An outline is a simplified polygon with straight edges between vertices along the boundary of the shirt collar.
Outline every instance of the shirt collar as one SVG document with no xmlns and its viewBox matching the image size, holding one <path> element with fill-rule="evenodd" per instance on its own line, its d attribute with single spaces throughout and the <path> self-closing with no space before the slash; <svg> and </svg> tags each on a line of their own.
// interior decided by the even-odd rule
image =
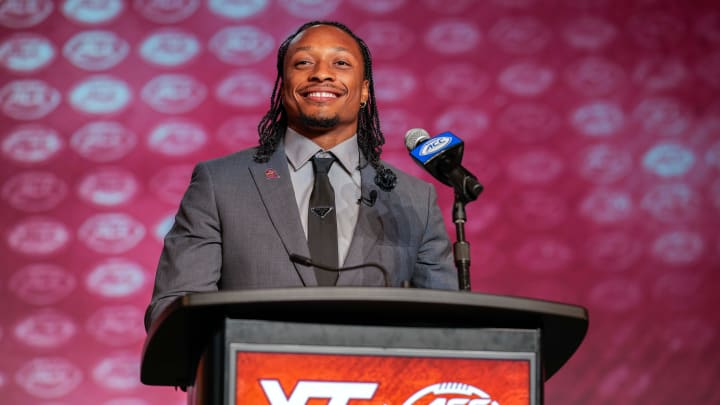
<svg viewBox="0 0 720 405">
<path fill-rule="evenodd" d="M 286 156 L 292 167 L 296 171 L 302 167 L 317 153 L 324 150 L 308 138 L 288 127 L 284 138 L 285 150 Z M 346 171 L 350 174 L 359 167 L 359 148 L 357 144 L 357 134 L 337 145 L 326 152 L 331 152 Z"/>
</svg>

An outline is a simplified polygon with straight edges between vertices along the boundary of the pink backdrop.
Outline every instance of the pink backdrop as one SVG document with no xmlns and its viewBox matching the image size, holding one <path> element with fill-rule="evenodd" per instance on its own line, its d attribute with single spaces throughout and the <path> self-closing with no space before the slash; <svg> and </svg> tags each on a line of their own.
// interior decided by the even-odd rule
<svg viewBox="0 0 720 405">
<path fill-rule="evenodd" d="M 608 403 L 701 404 L 720 403 L 719 315 L 720 241 L 720 11 L 716 1 L 620 0 L 172 0 L 0 0 L 0 216 L 2 227 L 0 289 L 0 402 L 10 404 L 70 404 L 132 405 L 184 403 L 183 395 L 170 388 L 143 387 L 138 380 L 139 356 L 143 339 L 142 314 L 148 301 L 162 236 L 168 229 L 194 163 L 255 144 L 255 125 L 267 108 L 273 80 L 275 52 L 282 39 L 305 20 L 319 18 L 343 20 L 368 42 L 375 56 L 376 91 L 386 138 L 385 158 L 408 171 L 429 179 L 408 157 L 401 138 L 408 128 L 423 127 L 433 134 L 449 129 L 466 141 L 465 163 L 487 187 L 483 196 L 468 207 L 473 291 L 557 300 L 586 306 L 592 315 L 589 335 L 579 351 L 547 386 L 548 404 L 603 404 Z M 436 183 L 451 233 L 451 190 Z"/>
</svg>

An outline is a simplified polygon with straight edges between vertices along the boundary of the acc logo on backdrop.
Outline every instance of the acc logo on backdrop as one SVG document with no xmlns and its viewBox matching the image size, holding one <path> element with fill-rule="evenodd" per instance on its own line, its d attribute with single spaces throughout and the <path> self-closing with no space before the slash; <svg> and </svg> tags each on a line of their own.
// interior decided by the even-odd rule
<svg viewBox="0 0 720 405">
<path fill-rule="evenodd" d="M 397 67 L 383 67 L 375 70 L 374 74 L 377 87 L 375 91 L 377 99 L 383 101 L 398 101 L 409 97 L 415 90 L 417 86 L 417 81 L 414 74 L 410 70 Z"/>
<path fill-rule="evenodd" d="M 613 145 L 598 144 L 590 147 L 580 153 L 578 160 L 578 173 L 587 181 L 597 184 L 607 184 L 612 183 L 628 175 L 632 169 L 633 163 L 633 158 L 632 153 L 625 148 L 618 147 Z"/>
<path fill-rule="evenodd" d="M 524 242 L 515 252 L 514 259 L 517 264 L 528 270 L 538 272 L 549 272 L 558 271 L 567 268 L 574 258 L 574 253 L 571 247 L 566 243 L 549 236 L 538 237 Z"/>
<path fill-rule="evenodd" d="M 234 65 L 248 65 L 258 62 L 267 56 L 273 50 L 274 44 L 273 36 L 253 26 L 232 26 L 224 29 L 215 34 L 210 40 L 209 45 L 212 52 L 223 62 Z"/>
<path fill-rule="evenodd" d="M 179 22 L 187 18 L 196 11 L 200 4 L 200 0 L 176 0 L 172 1 L 162 0 L 134 0 L 134 7 L 141 15 L 150 20 L 159 23 L 166 24 Z"/>
<path fill-rule="evenodd" d="M 162 74 L 154 78 L 145 85 L 141 91 L 141 98 L 154 109 L 159 112 L 169 114 L 175 114 L 184 113 L 190 111 L 202 103 L 207 93 L 206 86 L 191 76 L 183 74 Z"/>
<path fill-rule="evenodd" d="M 627 27 L 631 38 L 641 47 L 652 50 L 663 50 L 676 45 L 685 38 L 686 30 L 684 21 L 680 18 L 670 13 L 662 12 L 653 12 L 651 13 L 637 14 L 630 17 Z"/>
<path fill-rule="evenodd" d="M 208 0 L 208 7 L 213 14 L 232 19 L 241 19 L 250 17 L 259 14 L 262 10 L 266 8 L 268 4 L 268 0 Z"/>
<path fill-rule="evenodd" d="M 695 161 L 695 156 L 693 152 L 682 145 L 671 143 L 662 143 L 652 147 L 643 157 L 643 167 L 650 172 L 662 177 L 674 177 L 681 176 L 687 173 L 693 165 Z"/>
<path fill-rule="evenodd" d="M 633 72 L 633 81 L 648 89 L 653 90 L 666 90 L 676 88 L 683 82 L 688 79 L 689 73 L 687 68 L 680 58 L 654 57 L 650 57 L 641 60 Z"/>
<path fill-rule="evenodd" d="M 34 264 L 22 268 L 12 275 L 8 285 L 10 290 L 19 298 L 25 302 L 36 305 L 46 305 L 55 303 L 66 297 L 73 292 L 76 286 L 76 281 L 73 275 L 64 269 L 58 266 L 50 264 Z"/>
<path fill-rule="evenodd" d="M 581 215 L 597 223 L 604 224 L 615 223 L 623 221 L 629 218 L 633 212 L 633 204 L 631 196 L 626 192 L 621 190 L 605 189 L 597 189 L 592 191 L 586 196 L 582 200 L 579 207 Z"/>
<path fill-rule="evenodd" d="M 437 98 L 453 102 L 465 102 L 473 100 L 480 94 L 486 90 L 489 83 L 489 76 L 470 64 L 462 63 L 460 64 L 449 64 L 441 65 L 436 68 L 428 75 L 427 86 L 434 94 Z"/>
<path fill-rule="evenodd" d="M 279 4 L 291 14 L 297 17 L 306 18 L 311 18 L 315 19 L 324 17 L 333 12 L 341 2 L 341 0 L 326 0 L 322 1 L 316 0 L 279 0 Z"/>
<path fill-rule="evenodd" d="M 493 400 L 490 395 L 478 388 L 467 384 L 456 382 L 443 382 L 428 386 L 416 392 L 403 403 L 403 405 L 418 405 L 422 404 L 443 405 L 500 405 L 497 401 Z"/>
<path fill-rule="evenodd" d="M 499 85 L 507 92 L 520 96 L 536 96 L 546 91 L 552 84 L 555 78 L 554 72 L 549 68 L 537 64 L 533 62 L 520 62 L 512 65 L 503 70 L 498 77 Z"/>
<path fill-rule="evenodd" d="M 84 378 L 81 369 L 76 366 L 72 363 L 64 358 L 58 357 L 39 357 L 31 360 L 26 363 L 19 369 L 15 375 L 15 381 L 29 394 L 34 397 L 46 399 L 59 398 L 68 394 L 77 388 Z"/>
<path fill-rule="evenodd" d="M 698 261 L 704 250 L 705 242 L 702 236 L 695 232 L 680 230 L 662 233 L 653 243 L 651 250 L 652 256 L 665 263 L 673 265 L 687 265 Z"/>
<path fill-rule="evenodd" d="M 87 219 L 80 227 L 78 231 L 79 237 L 89 248 L 99 253 L 116 254 L 125 252 L 133 248 L 141 241 L 145 234 L 145 228 L 141 223 L 125 213 L 109 213 L 107 214 L 98 214 Z"/>
<path fill-rule="evenodd" d="M 140 45 L 139 51 L 141 56 L 147 61 L 157 65 L 169 67 L 181 66 L 194 58 L 200 53 L 202 46 L 196 37 L 191 33 L 177 29 L 171 28 L 156 31 L 145 38 Z"/>
<path fill-rule="evenodd" d="M 76 334 L 77 328 L 75 323 L 71 318 L 56 311 L 50 310 L 44 310 L 20 320 L 16 325 L 14 329 L 14 336 L 20 342 L 27 345 L 39 348 L 54 348 L 66 343 Z"/>
<path fill-rule="evenodd" d="M 632 114 L 633 120 L 639 122 L 643 130 L 648 133 L 655 135 L 668 136 L 678 136 L 684 134 L 692 124 L 692 114 L 689 110 L 689 107 L 674 99 L 665 97 L 660 97 L 646 99 L 640 102 L 634 110 Z"/>
<path fill-rule="evenodd" d="M 357 7 L 373 13 L 380 14 L 387 14 L 400 7 L 404 4 L 406 0 L 351 0 L 352 4 Z"/>
<path fill-rule="evenodd" d="M 0 90 L 0 107 L 5 114 L 12 118 L 20 120 L 32 120 L 44 117 L 54 110 L 59 104 L 61 100 L 61 95 L 57 90 L 44 82 L 39 80 L 26 79 L 11 81 Z"/>
<path fill-rule="evenodd" d="M 141 266 L 135 262 L 124 259 L 116 258 L 104 261 L 93 268 L 86 278 L 85 283 L 88 290 L 93 293 L 108 298 L 119 298 L 128 296 L 138 292 L 145 282 L 145 273 Z"/>
<path fill-rule="evenodd" d="M 139 187 L 138 182 L 134 175 L 129 171 L 119 168 L 104 168 L 86 175 L 80 180 L 78 187 L 78 193 L 82 199 L 94 205 L 103 206 L 114 206 L 126 203 L 135 195 Z"/>
<path fill-rule="evenodd" d="M 152 130 L 148 138 L 148 145 L 150 149 L 159 153 L 170 156 L 183 156 L 194 152 L 200 149 L 207 141 L 207 136 L 205 132 L 197 123 L 186 120 L 172 120 L 160 124 Z"/>
<path fill-rule="evenodd" d="M 444 54 L 456 54 L 470 51 L 477 48 L 482 38 L 481 32 L 471 23 L 460 20 L 454 20 L 435 23 L 425 34 L 425 43 L 433 51 Z"/>
<path fill-rule="evenodd" d="M 122 306 L 115 306 L 103 307 L 91 315 L 88 320 L 86 325 L 86 329 L 95 339 L 104 344 L 114 346 L 120 346 L 134 343 L 143 340 L 145 336 L 143 321 L 143 311 L 133 306 L 124 305 Z"/>
<path fill-rule="evenodd" d="M 595 284 L 592 288 L 589 295 L 590 301 L 599 308 L 617 312 L 624 311 L 638 306 L 642 298 L 643 293 L 642 289 L 635 280 L 623 279 L 608 279 Z"/>
<path fill-rule="evenodd" d="M 149 187 L 158 198 L 167 203 L 175 205 L 179 203 L 189 183 L 193 169 L 193 165 L 176 165 L 174 166 L 168 166 L 163 168 L 152 177 L 149 182 Z M 254 120 L 257 121 L 255 116 Z"/>
<path fill-rule="evenodd" d="M 445 131 L 449 128 L 453 128 L 456 133 L 462 133 L 464 138 L 468 139 L 479 138 L 485 133 L 489 125 L 489 118 L 487 114 L 479 109 L 461 106 L 451 107 L 438 116 L 434 124 L 437 132 Z"/>
<path fill-rule="evenodd" d="M 98 385 L 115 390 L 130 390 L 140 385 L 139 373 L 140 369 L 139 358 L 136 353 L 117 353 L 102 360 L 93 368 L 92 375 L 94 380 Z"/>
<path fill-rule="evenodd" d="M 14 72 L 23 73 L 30 73 L 41 69 L 49 65 L 55 57 L 55 50 L 51 42 L 43 36 L 31 33 L 21 33 L 12 36 L 5 40 L 0 46 L 0 63 L 7 69 Z"/>
<path fill-rule="evenodd" d="M 563 35 L 567 43 L 573 47 L 586 50 L 594 50 L 602 48 L 615 38 L 617 34 L 617 29 L 610 23 L 605 20 L 594 17 L 580 17 L 571 21 L 564 30 Z"/>
<path fill-rule="evenodd" d="M 24 163 L 40 163 L 48 161 L 60 151 L 63 147 L 63 141 L 58 132 L 51 128 L 33 124 L 21 126 L 13 130 L 2 142 L 2 150 L 5 156 L 17 162 Z"/>
<path fill-rule="evenodd" d="M 572 113 L 571 120 L 573 127 L 586 136 L 597 137 L 603 137 L 612 135 L 619 131 L 624 125 L 625 119 L 623 111 L 616 103 L 601 101 L 598 101 L 580 106 Z"/>
<path fill-rule="evenodd" d="M 359 34 L 372 49 L 372 55 L 374 59 L 390 59 L 395 58 L 403 54 L 409 50 L 415 40 L 413 32 L 409 29 L 396 21 L 391 22 L 373 21 L 369 21 L 358 29 Z"/>
<path fill-rule="evenodd" d="M 80 155 L 90 160 L 97 162 L 105 162 L 117 160 L 128 154 L 135 146 L 137 142 L 137 136 L 132 132 L 117 122 L 107 121 L 95 121 L 87 124 L 78 130 L 72 135 L 70 143 L 72 148 Z"/>
<path fill-rule="evenodd" d="M 530 229 L 542 229 L 551 228 L 564 222 L 567 216 L 567 209 L 564 200 L 555 194 L 539 190 L 528 190 L 517 193 L 513 198 L 512 202 L 509 206 L 510 214 L 514 221 L 520 226 Z"/>
<path fill-rule="evenodd" d="M 546 47 L 549 42 L 551 37 L 551 33 L 547 26 L 535 17 L 529 17 L 507 17 L 500 20 L 493 26 L 489 32 L 489 39 L 496 44 L 503 50 L 509 53 L 520 54 L 529 54 L 536 53 Z"/>
<path fill-rule="evenodd" d="M 637 260 L 643 252 L 643 244 L 639 239 L 629 234 L 623 232 L 613 231 L 593 235 L 585 244 L 584 252 L 591 265 L 596 269 L 606 272 L 620 272 L 629 269 Z"/>
<path fill-rule="evenodd" d="M 524 142 L 534 142 L 544 140 L 554 135 L 560 126 L 561 120 L 557 113 L 544 104 L 529 102 L 518 102 L 511 104 L 501 112 L 497 123 L 498 129 L 510 135 L 517 140 Z"/>
<path fill-rule="evenodd" d="M 66 0 L 62 7 L 63 14 L 69 19 L 80 23 L 93 25 L 108 22 L 121 15 L 124 9 L 124 5 L 125 1 L 121 0 Z"/>
<path fill-rule="evenodd" d="M 38 24 L 47 18 L 53 12 L 54 5 L 52 0 L 36 0 L 32 1 L 24 0 L 5 0 L 0 3 L 0 24 L 9 28 L 27 28 Z"/>
<path fill-rule="evenodd" d="M 39 212 L 49 210 L 57 206 L 65 197 L 67 193 L 67 187 L 66 183 L 52 172 L 31 171 L 33 172 L 22 172 L 12 177 L 6 181 L 2 189 L 2 197 L 12 206 L 20 211 L 31 212 Z"/>
<path fill-rule="evenodd" d="M 581 94 L 589 96 L 596 96 L 607 95 L 611 93 L 621 86 L 625 80 L 625 74 L 623 70 L 620 66 L 605 59 L 596 57 L 587 57 L 574 63 L 567 68 L 564 76 L 567 83 L 570 87 Z"/>
<path fill-rule="evenodd" d="M 665 223 L 674 223 L 678 224 L 687 223 L 698 217 L 701 211 L 702 203 L 702 199 L 699 194 L 686 184 L 680 183 L 674 184 L 659 184 L 654 186 L 643 195 L 640 206 L 652 215 L 658 222 Z"/>
<path fill-rule="evenodd" d="M 10 229 L 7 235 L 8 243 L 12 249 L 18 252 L 30 255 L 48 255 L 56 252 L 62 248 L 68 243 L 70 236 L 68 229 L 65 225 L 53 219 L 41 217 L 31 217 L 24 220 Z"/>
<path fill-rule="evenodd" d="M 73 36 L 63 47 L 63 54 L 72 64 L 79 68 L 91 71 L 98 71 L 108 69 L 120 63 L 127 55 L 129 51 L 129 46 L 127 42 L 111 31 L 94 30 L 81 32 Z"/>
<path fill-rule="evenodd" d="M 112 114 L 120 111 L 128 105 L 132 98 L 132 94 L 129 87 L 125 82 L 110 76 L 101 75 L 91 77 L 72 88 L 69 94 L 69 100 L 72 106 L 78 110 L 91 114 Z"/>
<path fill-rule="evenodd" d="M 215 96 L 221 102 L 228 105 L 238 107 L 248 107 L 261 105 L 267 101 L 267 94 L 272 93 L 273 84 L 261 74 L 254 71 L 238 71 L 231 74 L 220 82 L 215 89 Z"/>
<path fill-rule="evenodd" d="M 561 174 L 564 165 L 562 159 L 555 153 L 549 150 L 541 149 L 534 149 L 522 152 L 515 156 L 511 157 L 507 167 L 509 176 L 514 180 L 521 183 L 533 183 L 537 184 L 550 182 L 555 179 Z"/>
<path fill-rule="evenodd" d="M 217 132 L 217 139 L 229 149 L 234 151 L 254 145 L 257 141 L 257 117 L 253 115 L 244 115 L 230 118 L 221 125 Z M 383 111 L 385 123 L 387 114 Z M 383 124 L 383 128 L 387 128 L 386 124 Z M 389 133 L 393 133 L 391 130 Z"/>
</svg>

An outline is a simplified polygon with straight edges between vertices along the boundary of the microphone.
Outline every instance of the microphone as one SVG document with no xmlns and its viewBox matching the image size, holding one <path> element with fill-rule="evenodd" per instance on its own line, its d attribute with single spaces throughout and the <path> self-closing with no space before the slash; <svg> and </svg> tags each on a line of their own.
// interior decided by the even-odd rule
<svg viewBox="0 0 720 405">
<path fill-rule="evenodd" d="M 298 264 L 311 267 L 316 267 L 324 270 L 340 272 L 358 269 L 368 267 L 372 267 L 378 269 L 382 273 L 384 282 L 384 287 L 389 287 L 388 274 L 386 269 L 380 265 L 376 263 L 367 263 L 353 266 L 343 267 L 333 267 L 327 266 L 320 264 L 314 263 L 310 258 L 300 255 L 294 253 L 290 253 L 289 257 L 292 262 Z"/>
<path fill-rule="evenodd" d="M 369 194 L 369 198 L 364 198 L 361 193 L 361 197 L 357 200 L 357 204 L 364 204 L 369 207 L 373 207 L 374 206 L 377 199 L 378 193 L 376 190 L 371 190 Z"/>
<path fill-rule="evenodd" d="M 476 177 L 461 165 L 464 145 L 462 140 L 448 131 L 431 138 L 426 130 L 419 128 L 407 130 L 405 137 L 405 144 L 413 159 L 439 181 L 454 188 L 455 192 L 467 202 L 475 200 L 483 190 L 483 186 L 478 181 Z"/>
</svg>

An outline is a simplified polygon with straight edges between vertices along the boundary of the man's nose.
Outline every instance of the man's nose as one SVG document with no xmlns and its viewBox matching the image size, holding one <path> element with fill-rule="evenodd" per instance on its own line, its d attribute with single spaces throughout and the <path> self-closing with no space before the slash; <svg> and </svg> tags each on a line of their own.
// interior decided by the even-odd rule
<svg viewBox="0 0 720 405">
<path fill-rule="evenodd" d="M 336 78 L 330 67 L 323 63 L 317 63 L 312 73 L 311 80 L 318 81 L 332 81 Z"/>
</svg>

